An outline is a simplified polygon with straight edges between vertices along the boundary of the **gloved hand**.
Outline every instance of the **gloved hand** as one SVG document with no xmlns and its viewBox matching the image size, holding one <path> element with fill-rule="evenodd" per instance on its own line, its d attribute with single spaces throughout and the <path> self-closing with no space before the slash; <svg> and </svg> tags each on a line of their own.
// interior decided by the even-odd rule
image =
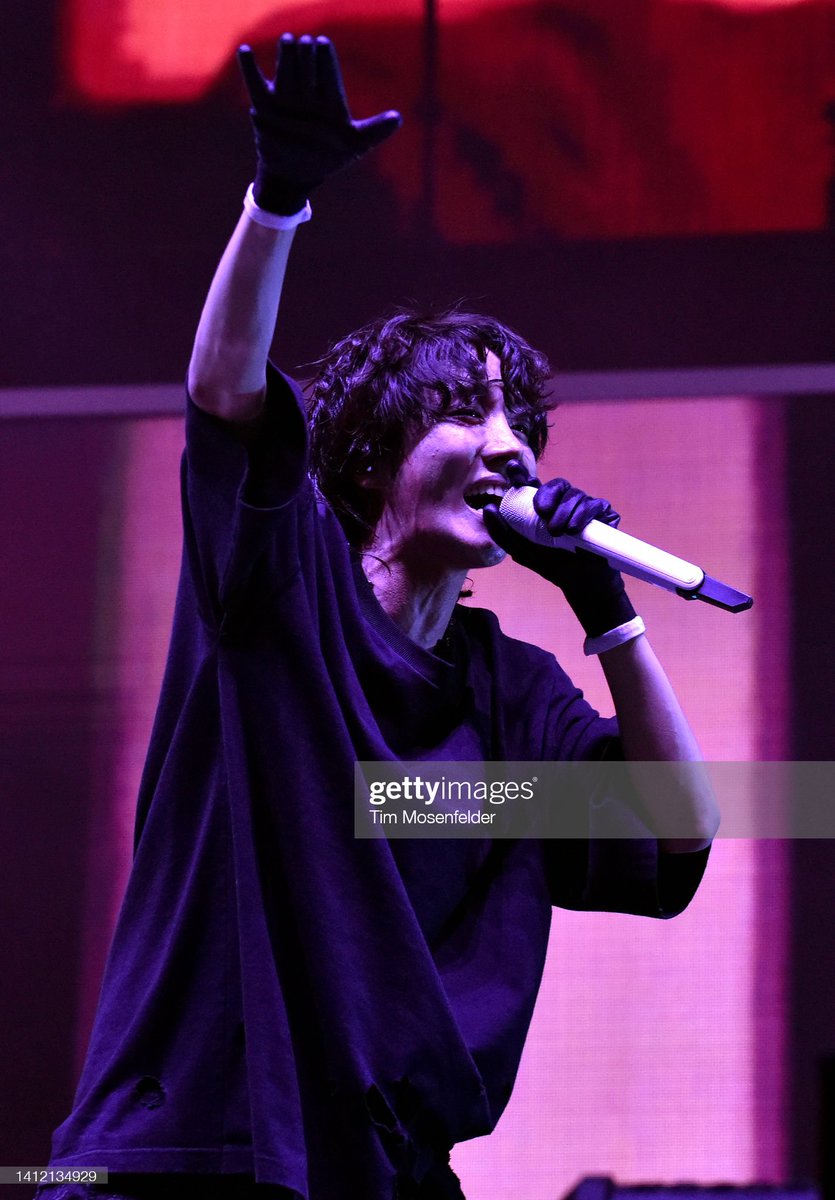
<svg viewBox="0 0 835 1200">
<path fill-rule="evenodd" d="M 270 82 L 262 75 L 249 45 L 239 47 L 238 58 L 252 104 L 250 111 L 255 131 L 258 165 L 252 193 L 257 206 L 268 211 L 288 216 L 302 209 L 311 192 L 332 174 L 357 159 L 393 133 L 402 124 L 398 112 L 389 111 L 362 121 L 351 120 L 336 53 L 328 38 L 284 34 L 279 41 L 274 81 Z"/>
<path fill-rule="evenodd" d="M 488 505 L 483 510 L 484 523 L 492 539 L 516 561 L 560 587 L 588 637 L 595 638 L 631 620 L 636 614 L 626 593 L 621 574 L 602 557 L 583 550 L 571 551 L 538 545 L 519 534 L 500 516 L 497 505 Z M 534 498 L 534 508 L 552 536 L 577 535 L 593 518 L 615 527 L 621 519 L 606 500 L 593 498 L 559 477 L 539 487 Z M 507 475 L 513 486 L 539 483 L 520 468 L 511 467 Z"/>
</svg>

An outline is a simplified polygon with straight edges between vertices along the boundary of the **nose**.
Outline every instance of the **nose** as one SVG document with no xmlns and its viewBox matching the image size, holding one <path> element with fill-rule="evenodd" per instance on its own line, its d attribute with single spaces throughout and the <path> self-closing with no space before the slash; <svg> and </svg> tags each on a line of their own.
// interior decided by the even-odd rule
<svg viewBox="0 0 835 1200">
<path fill-rule="evenodd" d="M 514 459 L 522 460 L 527 447 L 525 442 L 519 438 L 510 426 L 503 410 L 495 410 L 489 417 L 484 426 L 485 435 L 481 453 L 484 461 L 496 469 L 507 466 Z"/>
</svg>

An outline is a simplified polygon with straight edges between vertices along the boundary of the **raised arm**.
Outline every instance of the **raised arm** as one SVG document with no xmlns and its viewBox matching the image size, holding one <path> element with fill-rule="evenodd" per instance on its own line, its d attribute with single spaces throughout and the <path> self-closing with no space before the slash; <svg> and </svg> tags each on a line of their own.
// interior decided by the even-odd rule
<svg viewBox="0 0 835 1200">
<path fill-rule="evenodd" d="M 400 116 L 392 110 L 363 121 L 352 121 L 334 48 L 328 38 L 285 35 L 280 39 L 274 80 L 264 79 L 248 46 L 240 47 L 239 59 L 250 98 L 258 159 L 256 177 L 246 196 L 245 209 L 218 266 L 200 318 L 188 373 L 188 387 L 193 400 L 204 410 L 231 421 L 247 421 L 257 417 L 263 403 L 267 359 L 273 335 L 287 262 L 296 227 L 310 216 L 308 197 L 324 180 L 377 145 L 399 127 Z"/>
<path fill-rule="evenodd" d="M 234 421 L 254 419 L 262 407 L 265 390 L 266 363 L 273 336 L 285 271 L 295 229 L 275 230 L 257 223 L 244 211 L 225 250 L 214 276 L 199 321 L 188 372 L 189 394 L 198 406 L 215 415 Z"/>
</svg>

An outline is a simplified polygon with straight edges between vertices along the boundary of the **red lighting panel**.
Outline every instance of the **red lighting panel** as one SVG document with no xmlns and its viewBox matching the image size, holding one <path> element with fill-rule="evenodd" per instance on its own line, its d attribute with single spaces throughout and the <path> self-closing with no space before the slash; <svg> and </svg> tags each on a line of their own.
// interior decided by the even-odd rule
<svg viewBox="0 0 835 1200">
<path fill-rule="evenodd" d="M 501 243 L 549 232 L 568 237 L 615 237 L 815 229 L 824 226 L 833 155 L 826 108 L 835 98 L 835 8 L 831 0 L 573 0 L 545 4 L 518 0 L 441 0 L 437 97 L 440 113 L 433 149 L 438 185 L 432 217 L 450 243 Z M 234 78 L 233 51 L 242 40 L 255 44 L 269 65 L 274 41 L 284 30 L 326 32 L 338 43 L 356 115 L 398 106 L 407 118 L 404 129 L 377 160 L 398 195 L 403 220 L 412 221 L 417 205 L 425 205 L 423 0 L 356 0 L 348 4 L 301 0 L 288 7 L 269 0 L 166 0 L 67 0 L 65 64 L 70 93 L 78 103 L 97 106 L 197 101 Z"/>
</svg>

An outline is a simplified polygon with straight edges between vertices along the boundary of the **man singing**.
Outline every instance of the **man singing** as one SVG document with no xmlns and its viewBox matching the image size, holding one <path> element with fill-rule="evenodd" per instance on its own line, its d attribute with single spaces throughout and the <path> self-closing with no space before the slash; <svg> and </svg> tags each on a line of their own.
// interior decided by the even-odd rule
<svg viewBox="0 0 835 1200">
<path fill-rule="evenodd" d="M 507 529 L 496 507 L 511 482 L 532 478 L 547 438 L 546 360 L 492 318 L 460 312 L 394 314 L 344 338 L 323 358 L 306 407 L 296 386 L 267 362 L 288 255 L 298 225 L 310 217 L 309 195 L 328 177 L 394 133 L 400 120 L 393 111 L 354 123 L 347 107 L 334 50 L 328 39 L 284 35 L 273 80 L 263 78 L 248 47 L 240 55 L 252 105 L 258 172 L 207 296 L 189 368 L 187 435 L 182 477 L 185 549 L 168 662 L 139 800 L 134 864 L 107 965 L 97 1017 L 72 1113 L 54 1135 L 52 1165 L 108 1167 L 106 1185 L 42 1188 L 44 1200 L 99 1196 L 152 1200 L 462 1200 L 448 1154 L 454 1143 L 492 1131 L 511 1094 L 543 967 L 552 904 L 672 916 L 688 904 L 701 877 L 718 820 L 712 796 L 695 781 L 680 801 L 692 838 L 616 842 L 599 854 L 592 841 L 355 838 L 352 782 L 356 761 L 698 760 L 697 745 L 616 572 L 603 559 L 531 545 Z M 603 719 L 586 703 L 549 652 L 504 636 L 494 614 L 458 603 L 468 571 L 498 564 L 507 552 L 562 589 L 606 675 L 617 718 Z M 537 490 L 536 509 L 552 533 L 577 532 L 592 518 L 617 521 L 610 505 L 556 479 Z M 640 797 L 651 824 L 666 798 Z"/>
</svg>

